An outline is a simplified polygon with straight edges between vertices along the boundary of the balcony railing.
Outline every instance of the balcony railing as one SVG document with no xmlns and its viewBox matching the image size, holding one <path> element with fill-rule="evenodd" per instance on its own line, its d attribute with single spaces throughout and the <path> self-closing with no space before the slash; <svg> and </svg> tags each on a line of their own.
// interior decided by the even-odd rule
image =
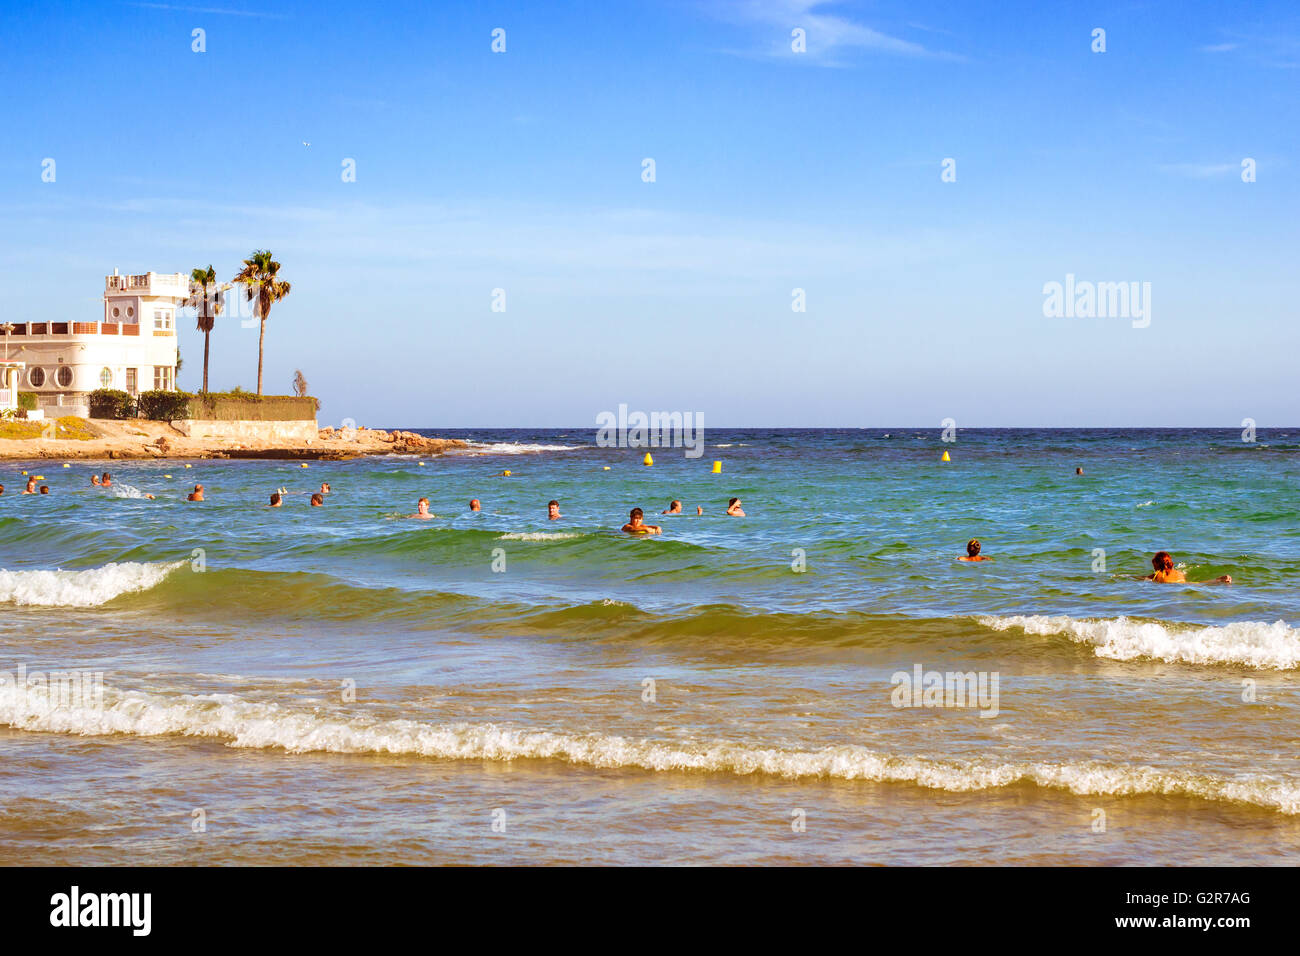
<svg viewBox="0 0 1300 956">
<path fill-rule="evenodd" d="M 81 335 L 140 335 L 140 324 L 132 324 L 105 322 L 101 323 L 95 322 L 35 322 L 22 324 L 14 324 L 10 336 Z M 159 334 L 173 335 L 174 330 Z"/>
<path fill-rule="evenodd" d="M 162 274 L 149 273 L 141 275 L 118 275 L 106 277 L 106 290 L 111 291 L 141 292 L 148 294 L 165 290 L 170 294 L 187 294 L 189 290 L 189 279 L 183 274 Z"/>
</svg>

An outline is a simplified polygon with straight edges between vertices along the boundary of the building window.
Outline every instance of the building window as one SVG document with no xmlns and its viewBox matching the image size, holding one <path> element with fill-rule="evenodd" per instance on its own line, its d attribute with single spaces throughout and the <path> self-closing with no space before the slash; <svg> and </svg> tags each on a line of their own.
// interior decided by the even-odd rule
<svg viewBox="0 0 1300 956">
<path fill-rule="evenodd" d="M 154 366 L 154 390 L 171 390 L 173 386 L 173 368 L 168 366 Z"/>
<path fill-rule="evenodd" d="M 43 368 L 37 367 L 31 367 L 28 373 L 29 384 L 35 388 L 39 388 L 44 385 L 46 378 L 46 374 Z"/>
<path fill-rule="evenodd" d="M 128 317 L 130 317 L 134 316 L 134 311 L 133 307 L 128 307 L 127 309 L 127 313 Z"/>
<path fill-rule="evenodd" d="M 172 327 L 172 313 L 168 310 L 156 310 L 154 313 L 154 326 L 155 330 L 170 330 Z"/>
<path fill-rule="evenodd" d="M 100 381 L 101 387 L 106 389 L 111 388 L 113 381 L 113 375 L 112 370 L 106 367 L 101 370 L 100 377 Z"/>
<path fill-rule="evenodd" d="M 112 315 L 116 318 L 120 316 L 120 310 L 118 307 L 114 307 L 112 311 Z"/>
<path fill-rule="evenodd" d="M 58 368 L 56 374 L 56 381 L 59 387 L 63 388 L 67 388 L 71 386 L 73 381 L 73 374 L 71 368 L 65 365 Z"/>
<path fill-rule="evenodd" d="M 134 368 L 128 368 L 126 371 L 126 391 L 132 395 L 137 394 L 138 384 L 137 378 L 138 370 Z"/>
</svg>

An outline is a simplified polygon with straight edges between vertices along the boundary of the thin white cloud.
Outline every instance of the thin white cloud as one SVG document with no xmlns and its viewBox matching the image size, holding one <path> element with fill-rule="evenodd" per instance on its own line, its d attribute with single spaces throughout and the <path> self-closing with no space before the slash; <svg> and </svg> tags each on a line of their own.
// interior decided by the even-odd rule
<svg viewBox="0 0 1300 956">
<path fill-rule="evenodd" d="M 825 10 L 835 5 L 829 0 L 730 0 L 712 5 L 713 14 L 725 20 L 764 28 L 770 39 L 749 55 L 800 59 L 822 66 L 844 66 L 845 56 L 854 52 L 869 52 L 923 58 L 964 59 L 958 55 L 930 49 L 922 44 L 891 35 Z M 794 29 L 802 29 L 807 51 L 798 54 L 792 47 Z M 944 32 L 925 28 L 929 32 Z"/>
<path fill-rule="evenodd" d="M 1239 172 L 1242 168 L 1240 162 L 1233 163 L 1201 164 L 1191 163 L 1163 164 L 1159 167 L 1162 171 L 1197 179 L 1207 179 Z"/>
<path fill-rule="evenodd" d="M 1240 44 L 1236 43 L 1229 42 L 1203 46 L 1200 48 L 1202 52 L 1213 53 L 1220 53 L 1233 51 L 1239 49 Z"/>
<path fill-rule="evenodd" d="M 287 19 L 284 15 L 270 12 L 232 9 L 226 8 L 196 7 L 159 3 L 140 2 L 129 2 L 128 5 L 140 8 L 157 10 L 215 15 L 223 15 L 271 19 Z"/>
</svg>

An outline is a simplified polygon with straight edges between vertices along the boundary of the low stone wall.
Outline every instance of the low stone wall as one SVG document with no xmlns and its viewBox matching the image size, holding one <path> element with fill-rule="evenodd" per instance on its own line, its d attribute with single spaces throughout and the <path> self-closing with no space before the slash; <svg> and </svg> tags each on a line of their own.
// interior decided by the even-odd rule
<svg viewBox="0 0 1300 956">
<path fill-rule="evenodd" d="M 318 435 L 317 422 L 313 419 L 285 421 L 180 420 L 170 423 L 183 435 L 198 440 L 208 439 L 270 442 L 315 440 Z"/>
</svg>

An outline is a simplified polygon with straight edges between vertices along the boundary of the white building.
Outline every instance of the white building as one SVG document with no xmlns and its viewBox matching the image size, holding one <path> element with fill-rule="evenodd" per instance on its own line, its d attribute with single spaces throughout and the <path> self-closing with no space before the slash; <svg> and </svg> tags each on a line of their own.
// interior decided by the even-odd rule
<svg viewBox="0 0 1300 956">
<path fill-rule="evenodd" d="M 0 364 L 9 380 L 16 381 L 18 391 L 36 393 L 38 408 L 46 410 L 46 417 L 73 415 L 88 417 L 88 394 L 98 388 L 118 389 L 134 394 L 153 389 L 174 390 L 177 358 L 176 312 L 189 293 L 189 278 L 182 273 L 170 274 L 119 275 L 116 269 L 105 281 L 102 316 L 99 321 L 58 321 L 0 322 L 5 351 Z M 13 388 L 0 389 L 11 408 L 17 405 Z"/>
</svg>

